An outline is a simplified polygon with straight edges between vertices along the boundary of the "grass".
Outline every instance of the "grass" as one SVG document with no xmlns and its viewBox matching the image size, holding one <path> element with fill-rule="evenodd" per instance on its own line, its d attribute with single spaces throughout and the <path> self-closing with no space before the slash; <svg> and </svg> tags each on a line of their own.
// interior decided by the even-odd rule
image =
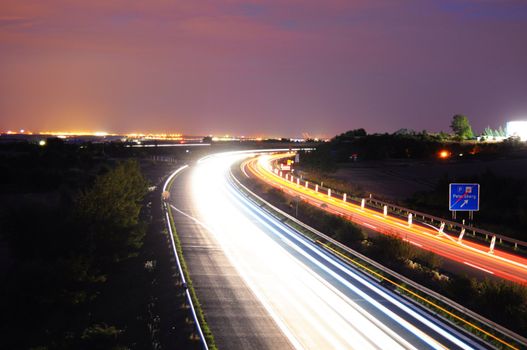
<svg viewBox="0 0 527 350">
<path fill-rule="evenodd" d="M 186 262 L 184 258 L 182 247 L 174 222 L 172 211 L 168 208 L 168 214 L 175 244 L 176 250 L 187 285 L 197 317 L 207 344 L 210 350 L 218 350 L 214 338 L 214 337 L 206 320 L 205 314 L 201 306 L 194 288 Z M 167 186 L 167 191 L 169 191 L 175 178 L 175 176 Z"/>
<path fill-rule="evenodd" d="M 343 258 L 364 272 L 377 279 L 390 284 L 402 294 L 413 301 L 422 305 L 434 313 L 439 315 L 444 319 L 461 327 L 483 340 L 499 348 L 517 349 L 522 347 L 506 335 L 506 340 L 502 339 L 504 334 L 496 333 L 494 329 L 490 329 L 472 317 L 465 318 L 469 315 L 461 314 L 446 304 L 407 285 L 393 276 L 386 276 L 385 274 L 359 258 L 350 256 L 348 252 L 343 250 L 329 242 L 325 243 L 320 241 L 321 237 L 281 215 L 281 214 L 258 199 L 253 197 L 251 193 L 240 187 L 252 200 L 261 204 L 269 212 L 286 224 L 322 246 Z M 256 180 L 246 180 L 252 182 Z"/>
</svg>

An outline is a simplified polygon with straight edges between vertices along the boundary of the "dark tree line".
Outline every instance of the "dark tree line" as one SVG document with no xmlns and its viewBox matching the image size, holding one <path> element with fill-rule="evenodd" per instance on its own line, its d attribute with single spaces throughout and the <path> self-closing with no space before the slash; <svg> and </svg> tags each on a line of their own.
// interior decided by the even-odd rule
<svg viewBox="0 0 527 350">
<path fill-rule="evenodd" d="M 525 151 L 527 147 L 516 139 L 509 139 L 499 143 L 478 143 L 474 141 L 463 142 L 466 136 L 459 137 L 443 133 L 432 134 L 425 131 L 417 132 L 407 129 L 401 129 L 391 134 L 368 134 L 362 129 L 356 129 L 336 136 L 328 142 L 318 145 L 315 151 L 301 152 L 301 166 L 310 171 L 330 173 L 338 169 L 339 164 L 361 161 L 395 159 L 436 159 L 440 150 L 447 149 L 452 155 L 464 154 L 464 159 L 483 159 L 500 155 L 505 155 L 515 151 Z M 462 133 L 469 132 L 463 129 Z"/>
<path fill-rule="evenodd" d="M 433 157 L 437 154 L 437 151 L 443 147 L 446 140 L 440 135 L 432 135 L 424 131 L 420 133 L 416 133 L 410 130 L 402 129 L 393 134 L 373 134 L 369 135 L 362 129 L 357 129 L 335 136 L 330 142 L 319 145 L 315 151 L 305 153 L 301 155 L 302 166 L 314 170 L 330 172 L 336 169 L 338 163 L 344 163 L 351 162 L 357 159 L 361 161 L 366 160 L 379 160 L 393 158 L 399 158 L 422 159 Z"/>
<path fill-rule="evenodd" d="M 369 135 L 362 129 L 356 129 L 336 136 L 330 142 L 319 145 L 315 151 L 301 153 L 301 169 L 308 172 L 306 178 L 317 182 L 321 182 L 341 192 L 356 195 L 363 194 L 359 187 L 334 178 L 330 175 L 341 166 L 354 161 L 354 155 L 360 161 L 393 159 L 437 159 L 440 150 L 447 149 L 452 155 L 463 154 L 463 160 L 475 159 L 479 160 L 494 159 L 500 156 L 524 154 L 527 149 L 525 144 L 511 138 L 499 143 L 458 142 L 453 138 L 439 134 L 431 135 L 425 131 L 418 133 L 411 130 L 402 129 L 392 134 L 379 134 Z M 476 216 L 477 224 L 485 228 L 523 240 L 527 240 L 527 179 L 500 177 L 489 171 L 476 176 L 457 178 L 442 177 L 433 191 L 417 193 L 401 204 L 442 217 L 448 217 L 448 182 L 473 182 L 481 184 L 481 197 L 480 210 Z M 467 127 L 461 118 L 454 119 L 463 122 L 459 127 L 466 131 Z"/>
</svg>

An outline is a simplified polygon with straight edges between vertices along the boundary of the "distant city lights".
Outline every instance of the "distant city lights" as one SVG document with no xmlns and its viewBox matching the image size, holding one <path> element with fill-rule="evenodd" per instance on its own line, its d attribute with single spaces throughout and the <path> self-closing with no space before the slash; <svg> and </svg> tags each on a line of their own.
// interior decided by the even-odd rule
<svg viewBox="0 0 527 350">
<path fill-rule="evenodd" d="M 61 138 L 65 138 L 77 136 L 90 136 L 101 137 L 112 136 L 116 136 L 119 134 L 113 134 L 103 131 L 94 131 L 96 132 L 88 131 L 42 131 L 38 134 L 44 135 L 48 135 L 57 137 Z"/>
<path fill-rule="evenodd" d="M 119 139 L 123 142 L 131 142 L 139 145 L 143 142 L 150 141 L 175 141 L 179 143 L 194 142 L 238 142 L 249 141 L 256 142 L 268 140 L 286 140 L 290 142 L 304 142 L 308 141 L 323 142 L 328 142 L 330 139 L 312 138 L 307 139 L 303 138 L 286 138 L 274 136 L 273 137 L 251 136 L 238 136 L 227 134 L 223 135 L 193 136 L 185 135 L 181 133 L 145 133 L 141 132 L 123 133 L 115 133 L 104 131 L 84 131 L 80 130 L 66 131 L 47 131 L 32 132 L 25 129 L 20 129 L 16 131 L 12 130 L 0 131 L 0 134 L 7 135 L 29 135 L 53 137 L 62 139 L 91 138 L 99 138 L 109 140 L 115 140 Z"/>
</svg>

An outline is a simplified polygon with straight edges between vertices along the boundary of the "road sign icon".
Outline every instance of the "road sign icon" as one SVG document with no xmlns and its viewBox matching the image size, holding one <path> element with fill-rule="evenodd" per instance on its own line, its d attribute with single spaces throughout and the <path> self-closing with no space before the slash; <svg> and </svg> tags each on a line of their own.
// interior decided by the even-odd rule
<svg viewBox="0 0 527 350">
<path fill-rule="evenodd" d="M 449 189 L 449 211 L 479 211 L 479 192 L 480 186 L 479 184 L 461 183 L 451 183 Z"/>
</svg>

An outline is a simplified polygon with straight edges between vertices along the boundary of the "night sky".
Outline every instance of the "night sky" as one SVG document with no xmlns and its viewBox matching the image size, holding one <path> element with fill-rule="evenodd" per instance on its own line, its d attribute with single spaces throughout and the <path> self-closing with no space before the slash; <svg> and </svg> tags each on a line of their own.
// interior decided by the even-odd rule
<svg viewBox="0 0 527 350">
<path fill-rule="evenodd" d="M 410 0 L 238 1 L 92 0 L 83 2 L 64 0 L 1 0 L 0 5 L 0 130 L 27 128 L 33 130 L 82 130 L 122 132 L 182 132 L 186 134 L 231 134 L 251 136 L 330 136 L 349 129 L 363 127 L 369 132 L 392 132 L 401 128 L 448 132 L 452 115 L 462 113 L 468 116 L 477 132 L 488 126 L 496 128 L 511 119 L 527 119 L 527 0 Z"/>
</svg>

